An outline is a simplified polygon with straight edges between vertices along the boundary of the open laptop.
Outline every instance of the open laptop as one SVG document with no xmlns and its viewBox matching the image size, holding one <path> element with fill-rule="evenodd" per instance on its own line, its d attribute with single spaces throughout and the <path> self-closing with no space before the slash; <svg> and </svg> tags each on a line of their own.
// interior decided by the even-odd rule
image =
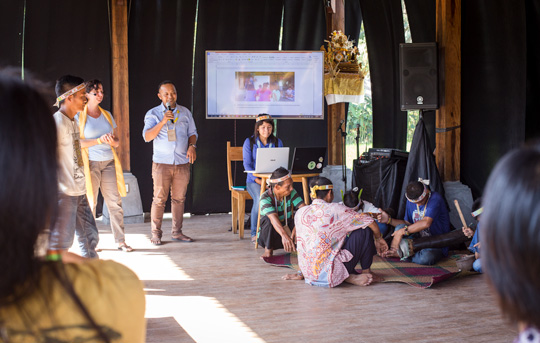
<svg viewBox="0 0 540 343">
<path fill-rule="evenodd" d="M 244 171 L 247 173 L 271 173 L 280 167 L 287 169 L 288 165 L 289 157 L 289 147 L 283 147 L 279 148 L 265 148 L 257 149 L 257 153 L 255 167 L 255 171 Z"/>
<path fill-rule="evenodd" d="M 317 173 L 321 173 L 324 165 L 327 147 L 296 147 L 294 151 L 291 169 L 291 173 L 294 174 Z"/>
</svg>

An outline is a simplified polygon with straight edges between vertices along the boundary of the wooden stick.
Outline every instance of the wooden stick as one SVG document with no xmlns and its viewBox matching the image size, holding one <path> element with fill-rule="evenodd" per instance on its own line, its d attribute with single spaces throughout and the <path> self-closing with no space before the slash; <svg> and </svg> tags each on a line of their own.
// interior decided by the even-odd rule
<svg viewBox="0 0 540 343">
<path fill-rule="evenodd" d="M 457 199 L 455 199 L 454 202 L 455 205 L 457 210 L 462 223 L 464 228 L 468 227 L 465 220 L 461 210 L 460 207 L 459 203 Z"/>
</svg>

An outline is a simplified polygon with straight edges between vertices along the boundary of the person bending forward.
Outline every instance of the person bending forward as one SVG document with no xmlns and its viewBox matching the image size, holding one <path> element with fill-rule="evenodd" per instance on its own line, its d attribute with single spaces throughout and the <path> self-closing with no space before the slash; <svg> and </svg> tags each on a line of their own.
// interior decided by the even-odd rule
<svg viewBox="0 0 540 343">
<path fill-rule="evenodd" d="M 317 177 L 310 181 L 312 204 L 301 209 L 297 213 L 295 219 L 298 241 L 298 258 L 300 269 L 307 284 L 325 287 L 334 287 L 344 282 L 365 286 L 370 284 L 374 279 L 370 269 L 374 255 L 384 253 L 388 248 L 376 223 L 369 215 L 357 212 L 339 203 L 332 203 L 334 197 L 331 180 L 323 177 Z M 357 263 L 361 263 L 362 273 L 356 272 L 355 267 Z M 292 274 L 284 277 L 286 279 L 302 278 L 302 276 L 296 277 Z"/>
</svg>

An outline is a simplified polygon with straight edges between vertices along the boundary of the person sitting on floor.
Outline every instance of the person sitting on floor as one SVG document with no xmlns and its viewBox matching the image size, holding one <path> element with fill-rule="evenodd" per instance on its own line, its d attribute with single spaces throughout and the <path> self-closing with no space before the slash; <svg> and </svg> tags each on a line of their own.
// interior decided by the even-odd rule
<svg viewBox="0 0 540 343">
<path fill-rule="evenodd" d="M 480 204 L 482 203 L 480 198 L 473 203 L 472 208 L 472 216 L 476 218 L 478 222 L 477 226 L 468 249 L 475 254 L 475 260 L 473 263 L 473 269 L 477 272 L 482 273 L 481 261 L 480 256 L 480 243 L 479 239 L 480 225 L 480 216 L 483 211 L 483 209 Z"/>
<path fill-rule="evenodd" d="M 346 191 L 343 195 L 343 204 L 348 207 L 360 213 L 366 213 L 375 219 L 376 219 L 381 234 L 385 237 L 388 231 L 388 226 L 384 220 L 388 221 L 388 217 L 380 219 L 379 221 L 378 216 L 382 210 L 371 203 L 365 200 L 361 199 L 362 190 L 359 190 L 358 187 L 354 187 L 352 190 Z"/>
<path fill-rule="evenodd" d="M 520 343 L 540 342 L 540 273 L 540 185 L 540 143 L 534 146 L 523 148 L 509 152 L 498 162 L 488 180 L 483 198 L 482 227 L 487 228 L 479 233 L 482 244 L 482 268 L 491 287 L 496 294 L 499 306 L 503 314 L 518 326 L 519 336 L 513 342 Z"/>
<path fill-rule="evenodd" d="M 262 257 L 269 257 L 273 255 L 273 250 L 278 249 L 284 249 L 288 252 L 296 251 L 294 243 L 295 239 L 295 233 L 294 212 L 305 205 L 302 199 L 293 188 L 293 181 L 291 175 L 287 169 L 280 167 L 273 172 L 267 181 L 269 188 L 260 196 L 260 224 L 258 240 L 259 245 L 266 249 Z"/>
<path fill-rule="evenodd" d="M 406 196 L 407 200 L 405 218 L 402 220 L 389 217 L 388 222 L 391 225 L 396 225 L 392 240 L 391 247 L 385 255 L 385 257 L 399 257 L 398 252 L 402 239 L 408 239 L 442 235 L 450 231 L 450 226 L 448 210 L 444 199 L 439 193 L 431 191 L 427 186 L 429 180 L 418 179 L 421 181 L 413 181 L 408 184 L 406 190 Z M 445 243 L 445 247 L 427 248 L 415 252 L 414 256 L 405 259 L 414 263 L 425 265 L 432 265 L 448 255 L 448 245 Z M 383 219 L 386 213 L 382 210 L 381 216 Z"/>
<path fill-rule="evenodd" d="M 344 282 L 365 286 L 373 282 L 374 278 L 370 268 L 376 253 L 383 254 L 388 248 L 376 223 L 369 215 L 357 212 L 339 203 L 332 203 L 334 197 L 332 181 L 324 177 L 315 177 L 310 181 L 311 197 L 314 203 L 299 210 L 295 217 L 298 245 L 298 260 L 301 273 L 284 275 L 283 279 L 304 279 L 307 284 L 325 287 L 334 287 Z M 361 266 L 363 272 L 359 275 L 355 269 L 358 262 Z"/>
</svg>

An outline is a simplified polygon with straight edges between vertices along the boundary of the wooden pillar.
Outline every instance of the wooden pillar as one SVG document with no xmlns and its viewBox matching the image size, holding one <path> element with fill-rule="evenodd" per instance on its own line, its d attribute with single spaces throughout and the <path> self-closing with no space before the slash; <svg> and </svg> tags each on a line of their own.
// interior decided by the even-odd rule
<svg viewBox="0 0 540 343">
<path fill-rule="evenodd" d="M 460 180 L 461 99 L 461 0 L 437 0 L 436 33 L 439 50 L 440 88 L 440 108 L 436 114 L 436 159 L 439 172 L 443 181 L 456 181 Z"/>
<path fill-rule="evenodd" d="M 127 0 L 113 0 L 111 3 L 111 9 L 112 63 L 112 112 L 115 118 L 117 125 L 116 133 L 120 140 L 120 146 L 116 149 L 124 171 L 130 171 L 130 149 L 129 112 L 129 92 L 128 69 L 128 39 Z"/>
<path fill-rule="evenodd" d="M 337 103 L 339 104 L 328 105 L 327 113 L 328 117 L 328 165 L 341 165 L 345 163 L 342 158 L 342 139 L 341 132 L 338 132 L 342 122 L 346 119 L 345 112 L 345 103 Z M 344 0 L 329 0 L 326 13 L 327 39 L 334 30 L 345 31 Z"/>
</svg>

